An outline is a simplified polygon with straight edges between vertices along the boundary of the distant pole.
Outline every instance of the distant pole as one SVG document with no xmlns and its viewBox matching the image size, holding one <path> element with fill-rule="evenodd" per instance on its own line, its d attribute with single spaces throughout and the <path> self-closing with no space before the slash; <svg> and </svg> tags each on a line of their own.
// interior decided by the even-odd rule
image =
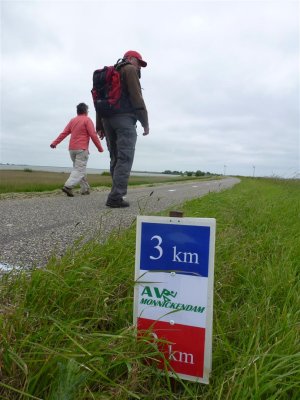
<svg viewBox="0 0 300 400">
<path fill-rule="evenodd" d="M 255 177 L 255 166 L 253 166 L 253 177 Z"/>
<path fill-rule="evenodd" d="M 226 167 L 228 166 L 224 165 L 224 177 L 226 174 Z"/>
</svg>

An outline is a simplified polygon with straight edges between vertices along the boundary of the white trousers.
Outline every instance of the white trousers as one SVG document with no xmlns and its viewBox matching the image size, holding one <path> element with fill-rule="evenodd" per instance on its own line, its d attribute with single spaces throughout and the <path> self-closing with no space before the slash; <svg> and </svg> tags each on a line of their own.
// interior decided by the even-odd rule
<svg viewBox="0 0 300 400">
<path fill-rule="evenodd" d="M 86 169 L 89 156 L 88 150 L 69 150 L 70 156 L 73 163 L 73 169 L 68 179 L 65 183 L 66 187 L 72 188 L 78 184 L 80 184 L 81 189 L 81 193 L 88 191 L 90 187 L 87 180 Z"/>
</svg>

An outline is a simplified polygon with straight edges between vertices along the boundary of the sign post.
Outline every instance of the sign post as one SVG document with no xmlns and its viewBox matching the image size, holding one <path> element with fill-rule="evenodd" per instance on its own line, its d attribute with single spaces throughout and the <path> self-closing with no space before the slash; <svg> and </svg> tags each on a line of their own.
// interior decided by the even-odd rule
<svg viewBox="0 0 300 400">
<path fill-rule="evenodd" d="M 158 346 L 168 362 L 170 375 L 177 375 L 184 379 L 208 384 L 211 370 L 212 346 L 213 284 L 216 221 L 212 218 L 190 218 L 137 216 L 135 279 L 136 283 L 134 297 L 134 321 L 139 335 L 146 331 L 158 342 Z M 164 367 L 161 361 L 159 368 Z"/>
</svg>

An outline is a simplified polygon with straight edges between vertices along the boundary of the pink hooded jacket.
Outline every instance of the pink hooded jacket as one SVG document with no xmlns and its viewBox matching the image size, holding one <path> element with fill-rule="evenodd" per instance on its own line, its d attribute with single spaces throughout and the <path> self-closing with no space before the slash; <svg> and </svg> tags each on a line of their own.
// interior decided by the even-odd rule
<svg viewBox="0 0 300 400">
<path fill-rule="evenodd" d="M 61 134 L 50 144 L 56 146 L 62 141 L 70 134 L 71 134 L 69 145 L 69 150 L 89 150 L 89 142 L 91 138 L 97 148 L 99 152 L 103 152 L 103 148 L 100 141 L 95 129 L 94 125 L 91 119 L 85 114 L 81 114 L 76 117 L 72 118 Z"/>
</svg>

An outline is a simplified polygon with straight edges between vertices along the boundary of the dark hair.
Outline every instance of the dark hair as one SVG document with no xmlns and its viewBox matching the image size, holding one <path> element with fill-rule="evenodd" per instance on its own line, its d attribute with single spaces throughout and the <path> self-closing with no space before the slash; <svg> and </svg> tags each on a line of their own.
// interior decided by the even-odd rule
<svg viewBox="0 0 300 400">
<path fill-rule="evenodd" d="M 77 113 L 78 115 L 85 114 L 88 112 L 88 105 L 85 104 L 85 103 L 81 103 L 77 105 Z"/>
</svg>

